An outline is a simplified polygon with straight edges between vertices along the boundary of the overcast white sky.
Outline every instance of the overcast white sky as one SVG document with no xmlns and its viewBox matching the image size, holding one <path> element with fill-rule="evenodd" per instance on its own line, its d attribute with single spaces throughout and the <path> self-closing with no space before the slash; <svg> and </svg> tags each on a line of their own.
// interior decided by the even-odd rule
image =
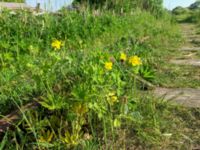
<svg viewBox="0 0 200 150">
<path fill-rule="evenodd" d="M 41 3 L 41 7 L 44 9 L 45 8 L 47 8 L 54 11 L 60 9 L 62 6 L 70 4 L 73 0 L 26 0 L 26 3 L 32 6 L 36 6 L 37 3 Z M 166 8 L 171 10 L 172 9 L 176 7 L 177 6 L 183 6 L 185 7 L 190 5 L 190 4 L 195 2 L 195 0 L 164 0 L 164 5 Z"/>
</svg>

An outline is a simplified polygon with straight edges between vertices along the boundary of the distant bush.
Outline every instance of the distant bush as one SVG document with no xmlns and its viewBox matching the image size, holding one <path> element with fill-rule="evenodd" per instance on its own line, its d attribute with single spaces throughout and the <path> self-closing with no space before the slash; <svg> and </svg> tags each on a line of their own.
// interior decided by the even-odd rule
<svg viewBox="0 0 200 150">
<path fill-rule="evenodd" d="M 179 6 L 172 10 L 172 13 L 175 17 L 178 22 L 196 23 L 199 23 L 200 21 L 200 1 L 196 1 L 196 2 L 192 4 L 187 8 L 186 8 Z"/>
<path fill-rule="evenodd" d="M 195 9 L 200 9 L 200 1 L 196 1 L 196 2 L 190 5 L 189 8 L 190 9 L 194 10 Z"/>
<path fill-rule="evenodd" d="M 172 10 L 172 13 L 175 15 L 181 15 L 189 12 L 190 11 L 186 8 L 184 8 L 180 6 L 176 7 L 176 8 Z"/>
<path fill-rule="evenodd" d="M 200 21 L 200 10 L 193 10 L 195 11 L 191 11 L 191 15 L 185 20 L 188 22 L 199 23 Z"/>
<path fill-rule="evenodd" d="M 191 11 L 191 15 L 188 19 L 188 21 L 198 23 L 200 23 L 200 0 L 197 0 L 197 1 L 189 6 L 189 8 Z"/>
</svg>

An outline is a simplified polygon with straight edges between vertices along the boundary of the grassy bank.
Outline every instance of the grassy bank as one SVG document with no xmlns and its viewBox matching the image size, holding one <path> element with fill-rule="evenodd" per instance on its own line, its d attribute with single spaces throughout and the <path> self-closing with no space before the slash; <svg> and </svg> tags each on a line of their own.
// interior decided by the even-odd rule
<svg viewBox="0 0 200 150">
<path fill-rule="evenodd" d="M 116 60 L 119 59 L 121 53 L 125 53 L 130 56 L 135 55 L 140 56 L 145 66 L 151 68 L 148 64 L 148 61 L 152 61 L 151 52 L 155 49 L 164 48 L 169 43 L 178 38 L 178 34 L 174 32 L 171 32 L 171 25 L 167 19 L 159 20 L 156 19 L 148 13 L 143 13 L 138 11 L 132 15 L 120 15 L 105 13 L 95 15 L 89 12 L 82 14 L 74 12 L 64 12 L 60 15 L 48 14 L 41 16 L 35 16 L 24 12 L 14 15 L 7 12 L 1 14 L 1 36 L 0 47 L 2 52 L 0 56 L 1 60 L 1 82 L 3 86 L 1 88 L 1 105 L 12 106 L 11 100 L 13 100 L 19 104 L 28 101 L 29 97 L 34 97 L 46 90 L 46 83 L 42 84 L 40 83 L 49 81 L 49 87 L 52 87 L 62 75 L 55 74 L 56 70 L 48 71 L 48 70 L 53 68 L 58 69 L 58 66 L 68 62 L 62 59 L 70 59 L 70 61 L 78 62 L 78 60 L 89 61 L 87 57 L 100 57 L 102 54 L 102 63 L 109 60 L 109 56 Z M 57 39 L 62 43 L 59 50 L 52 47 L 52 42 L 56 40 Z M 80 68 L 77 66 L 72 66 L 74 68 Z"/>
<path fill-rule="evenodd" d="M 171 21 L 171 17 L 167 14 L 160 18 L 158 18 L 147 12 L 138 10 L 131 14 L 129 13 L 118 14 L 107 11 L 61 12 L 57 14 L 47 14 L 36 16 L 28 12 L 19 12 L 15 14 L 6 11 L 0 14 L 0 48 L 1 52 L 0 57 L 0 106 L 0 113 L 2 117 L 13 110 L 25 104 L 36 100 L 40 105 L 37 111 L 31 110 L 23 114 L 22 119 L 16 123 L 14 131 L 8 131 L 3 134 L 0 149 L 85 149 L 116 149 L 120 147 L 123 149 L 133 148 L 148 149 L 173 149 L 182 148 L 190 146 L 191 141 L 186 138 L 187 134 L 182 131 L 187 128 L 184 116 L 179 115 L 183 109 L 162 100 L 160 100 L 143 91 L 148 89 L 147 82 L 155 83 L 156 78 L 155 73 L 159 58 L 158 57 L 162 50 L 163 56 L 166 52 L 166 47 L 170 45 L 177 46 L 180 36 L 176 25 Z M 183 142 L 188 142 L 187 146 Z"/>
</svg>

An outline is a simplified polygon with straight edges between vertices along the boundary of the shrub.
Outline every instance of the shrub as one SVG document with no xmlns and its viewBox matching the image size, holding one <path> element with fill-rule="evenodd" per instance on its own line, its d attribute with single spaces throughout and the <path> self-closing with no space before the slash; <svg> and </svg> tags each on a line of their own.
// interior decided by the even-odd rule
<svg viewBox="0 0 200 150">
<path fill-rule="evenodd" d="M 189 10 L 186 8 L 184 8 L 180 6 L 177 7 L 172 10 L 172 13 L 175 15 L 182 15 L 186 13 L 189 13 Z"/>
</svg>

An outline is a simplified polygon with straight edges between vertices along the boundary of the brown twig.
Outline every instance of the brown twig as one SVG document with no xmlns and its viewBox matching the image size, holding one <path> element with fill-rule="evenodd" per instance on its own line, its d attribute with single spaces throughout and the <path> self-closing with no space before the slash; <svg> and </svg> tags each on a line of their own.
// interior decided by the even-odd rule
<svg viewBox="0 0 200 150">
<path fill-rule="evenodd" d="M 150 89 L 152 90 L 156 88 L 156 86 L 146 80 L 139 76 L 133 74 L 133 77 L 144 84 L 145 85 Z"/>
</svg>

